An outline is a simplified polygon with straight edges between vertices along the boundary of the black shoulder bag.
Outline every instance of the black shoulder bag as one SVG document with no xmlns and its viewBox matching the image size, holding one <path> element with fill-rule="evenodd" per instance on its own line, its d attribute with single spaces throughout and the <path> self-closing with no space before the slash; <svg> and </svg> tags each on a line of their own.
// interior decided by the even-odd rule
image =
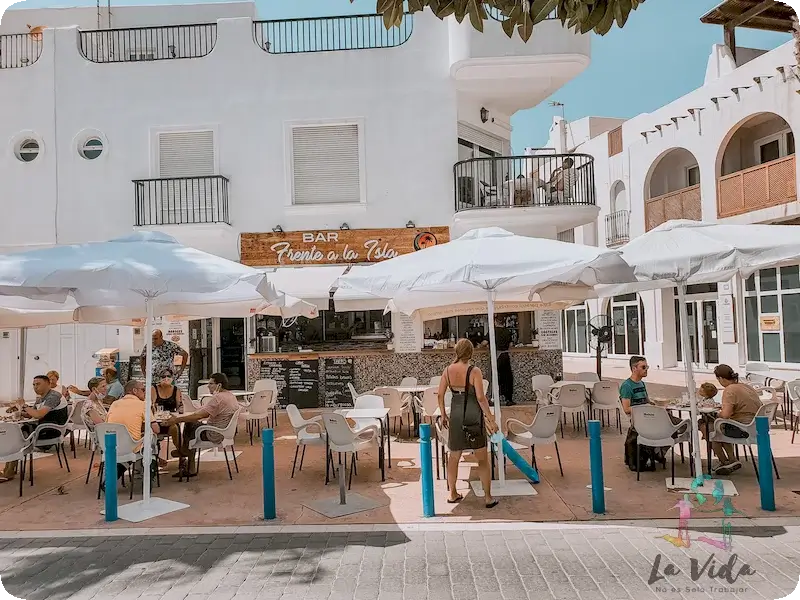
<svg viewBox="0 0 800 600">
<path fill-rule="evenodd" d="M 470 378 L 473 367 L 471 366 L 467 369 L 465 388 L 464 392 L 465 396 L 463 405 L 462 424 L 462 428 L 466 441 L 471 444 L 476 442 L 483 434 L 484 430 L 483 415 L 481 410 L 480 420 L 476 423 L 467 423 L 467 403 L 469 400 Z"/>
</svg>

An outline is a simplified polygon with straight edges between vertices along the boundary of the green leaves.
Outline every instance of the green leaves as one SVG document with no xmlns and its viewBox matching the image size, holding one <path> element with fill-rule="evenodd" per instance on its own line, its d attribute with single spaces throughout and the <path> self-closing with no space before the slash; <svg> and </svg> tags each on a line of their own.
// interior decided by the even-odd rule
<svg viewBox="0 0 800 600">
<path fill-rule="evenodd" d="M 616 23 L 620 28 L 626 24 L 630 15 L 645 0 L 406 0 L 376 0 L 376 13 L 383 15 L 384 24 L 387 29 L 401 24 L 405 12 L 416 13 L 428 8 L 441 20 L 454 14 L 459 23 L 468 17 L 472 28 L 483 33 L 486 20 L 500 21 L 503 30 L 509 38 L 516 32 L 525 43 L 532 37 L 536 25 L 543 21 L 557 18 L 567 28 L 583 34 L 593 32 L 605 36 Z"/>
</svg>

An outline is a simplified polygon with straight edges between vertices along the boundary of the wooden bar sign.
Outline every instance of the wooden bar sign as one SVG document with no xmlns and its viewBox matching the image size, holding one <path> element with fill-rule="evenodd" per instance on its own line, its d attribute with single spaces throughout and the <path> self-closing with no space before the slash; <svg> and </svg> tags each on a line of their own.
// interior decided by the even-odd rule
<svg viewBox="0 0 800 600">
<path fill-rule="evenodd" d="M 241 263 L 257 267 L 341 264 L 376 263 L 449 241 L 449 227 L 433 227 L 429 228 L 409 228 L 301 231 L 274 233 L 241 233 Z"/>
</svg>

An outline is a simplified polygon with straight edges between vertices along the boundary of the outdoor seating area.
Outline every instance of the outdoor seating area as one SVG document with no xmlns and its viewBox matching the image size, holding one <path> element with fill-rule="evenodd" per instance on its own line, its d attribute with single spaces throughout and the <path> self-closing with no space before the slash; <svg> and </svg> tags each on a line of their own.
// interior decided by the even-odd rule
<svg viewBox="0 0 800 600">
<path fill-rule="evenodd" d="M 420 446 L 417 437 L 409 437 L 407 426 L 386 428 L 389 411 L 381 397 L 366 394 L 362 403 L 375 408 L 355 408 L 338 411 L 278 409 L 274 432 L 275 474 L 278 521 L 285 524 L 394 523 L 422 523 Z M 670 476 L 669 468 L 633 475 L 623 463 L 624 440 L 614 419 L 602 428 L 603 471 L 606 490 L 606 515 L 592 513 L 588 441 L 582 429 L 563 428 L 562 406 L 556 402 L 537 408 L 534 403 L 503 409 L 508 438 L 538 471 L 542 481 L 534 486 L 537 496 L 506 497 L 490 512 L 470 491 L 468 480 L 477 478 L 475 460 L 466 453 L 459 466 L 458 489 L 466 498 L 457 506 L 445 502 L 448 494 L 443 471 L 434 482 L 436 521 L 551 521 L 599 519 L 671 518 L 677 495 L 664 489 L 664 480 Z M 231 479 L 222 456 L 214 457 L 214 448 L 203 449 L 199 477 L 180 481 L 172 476 L 177 470 L 179 460 L 171 457 L 156 486 L 158 496 L 190 507 L 148 520 L 147 527 L 194 527 L 214 525 L 255 525 L 264 522 L 260 515 L 262 496 L 260 443 L 249 444 L 248 421 L 243 412 L 237 416 L 238 430 L 233 439 L 239 474 Z M 68 470 L 60 467 L 54 452 L 37 454 L 34 484 L 25 479 L 25 494 L 20 499 L 17 485 L 0 486 L 0 530 L 84 529 L 108 526 L 102 517 L 103 502 L 97 495 L 100 479 L 97 459 L 92 460 L 93 448 L 78 441 Z M 791 444 L 791 432 L 783 427 L 780 414 L 771 431 L 772 450 L 782 479 L 775 481 L 777 514 L 796 514 L 800 507 L 800 498 L 790 486 L 800 480 L 799 449 Z M 358 494 L 376 503 L 374 509 L 330 519 L 308 507 L 316 501 L 338 497 L 337 485 L 325 481 L 334 477 L 339 464 L 346 469 L 348 494 Z M 741 516 L 756 517 L 764 514 L 759 507 L 759 491 L 755 470 L 749 467 L 739 470 L 734 478 L 738 495 L 732 499 Z M 120 492 L 120 506 L 139 495 L 142 483 L 138 473 L 131 482 L 129 471 Z M 132 461 L 140 456 L 126 447 L 118 445 L 118 461 Z M 689 461 L 674 461 L 677 475 L 689 476 Z M 521 474 L 509 465 L 508 479 L 521 479 Z M 648 443 L 643 424 L 639 442 Z M 680 396 L 680 388 L 672 388 L 668 395 Z M 623 432 L 628 426 L 627 416 L 622 414 Z M 104 432 L 102 424 L 94 432 Z M 69 450 L 69 438 L 63 444 Z"/>
</svg>

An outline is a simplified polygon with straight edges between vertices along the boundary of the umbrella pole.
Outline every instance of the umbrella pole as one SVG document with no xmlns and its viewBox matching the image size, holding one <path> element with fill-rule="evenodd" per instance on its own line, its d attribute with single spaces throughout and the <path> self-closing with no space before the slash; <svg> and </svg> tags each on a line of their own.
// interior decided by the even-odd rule
<svg viewBox="0 0 800 600">
<path fill-rule="evenodd" d="M 27 344 L 27 327 L 22 327 L 19 331 L 19 371 L 18 394 L 18 399 L 23 399 L 25 387 Z"/>
<path fill-rule="evenodd" d="M 496 292 L 493 290 L 488 290 L 488 309 L 490 352 L 492 391 L 492 397 L 494 401 L 494 412 L 496 424 L 501 428 L 501 411 L 499 389 L 496 340 L 494 323 L 495 317 L 494 305 Z M 498 444 L 497 448 L 498 466 L 498 479 L 501 484 L 505 482 L 505 468 L 504 453 L 502 444 Z"/>
<path fill-rule="evenodd" d="M 153 307 L 150 298 L 145 298 L 147 320 L 146 323 L 146 335 L 145 339 L 147 344 L 145 376 L 146 395 L 145 402 L 145 425 L 143 443 L 143 500 L 144 504 L 148 503 L 150 499 L 151 489 L 151 480 L 150 473 L 152 458 L 152 441 L 153 433 L 151 428 L 152 408 L 152 371 L 153 367 L 152 358 L 152 351 L 153 311 Z"/>
<path fill-rule="evenodd" d="M 680 326 L 687 391 L 690 399 L 693 458 L 695 466 L 695 477 L 702 481 L 703 470 L 700 449 L 698 416 L 696 387 L 693 369 L 693 350 L 689 334 L 688 312 L 686 306 L 686 285 L 683 281 L 677 284 L 679 306 Z M 709 455 L 709 464 L 712 459 Z"/>
</svg>

